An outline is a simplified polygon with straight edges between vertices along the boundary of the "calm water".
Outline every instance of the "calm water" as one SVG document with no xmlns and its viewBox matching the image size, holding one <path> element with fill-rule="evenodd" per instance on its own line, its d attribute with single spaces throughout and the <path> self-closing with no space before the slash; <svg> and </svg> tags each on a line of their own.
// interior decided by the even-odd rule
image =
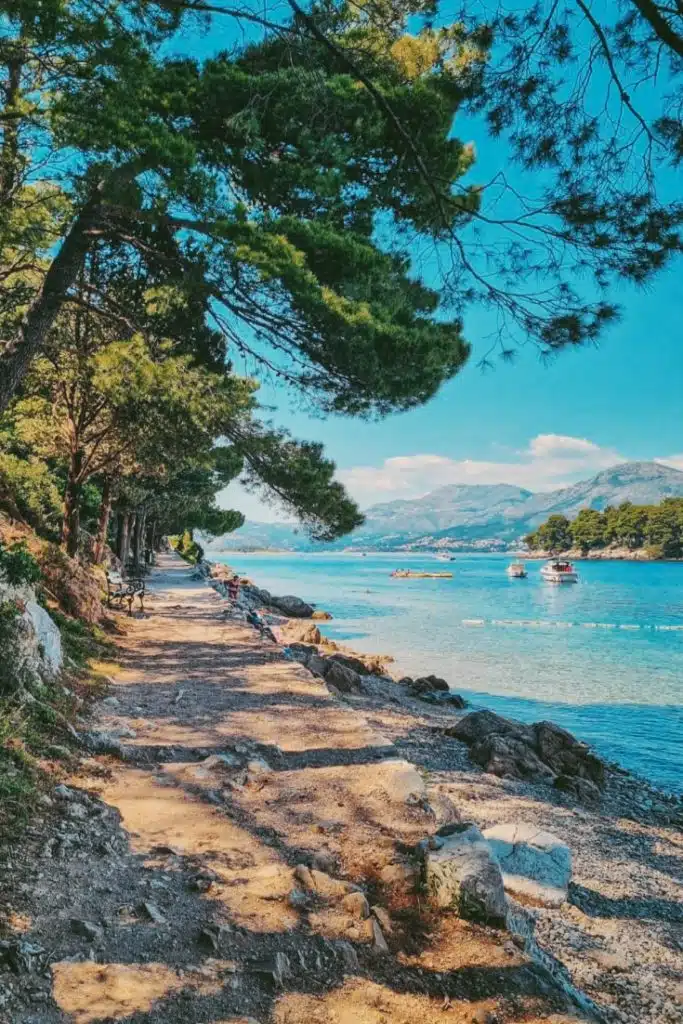
<svg viewBox="0 0 683 1024">
<path fill-rule="evenodd" d="M 683 565 L 604 562 L 579 562 L 580 584 L 559 586 L 544 583 L 539 576 L 540 563 L 530 562 L 527 580 L 509 580 L 504 572 L 509 560 L 500 556 L 460 555 L 450 566 L 420 555 L 245 555 L 231 552 L 223 559 L 274 593 L 293 593 L 330 611 L 335 619 L 324 626 L 326 634 L 359 650 L 393 654 L 398 670 L 408 675 L 437 673 L 471 702 L 526 721 L 551 718 L 593 745 L 602 755 L 670 789 L 683 790 Z M 391 579 L 389 573 L 396 566 L 455 572 L 452 580 Z"/>
</svg>

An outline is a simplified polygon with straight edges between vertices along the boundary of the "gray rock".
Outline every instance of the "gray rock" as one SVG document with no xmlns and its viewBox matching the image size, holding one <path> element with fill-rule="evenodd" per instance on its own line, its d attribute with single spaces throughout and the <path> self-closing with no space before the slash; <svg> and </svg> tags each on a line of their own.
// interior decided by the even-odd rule
<svg viewBox="0 0 683 1024">
<path fill-rule="evenodd" d="M 454 726 L 449 727 L 445 730 L 445 734 L 469 744 L 477 743 L 487 738 L 492 734 L 503 736 L 511 736 L 521 741 L 535 744 L 535 735 L 532 727 L 505 718 L 487 710 L 481 710 L 469 714 Z"/>
<path fill-rule="evenodd" d="M 326 659 L 325 659 L 317 654 L 313 654 L 307 661 L 307 667 L 312 674 L 320 678 L 324 678 L 327 665 Z"/>
<path fill-rule="evenodd" d="M 558 789 L 568 793 L 573 796 L 578 800 L 585 803 L 596 804 L 600 802 L 602 794 L 598 786 L 594 783 L 587 779 L 561 774 L 554 780 L 554 786 Z"/>
<path fill-rule="evenodd" d="M 430 692 L 448 692 L 449 688 L 448 683 L 443 679 L 434 675 L 421 677 L 411 681 L 410 686 L 415 694 L 420 694 Z"/>
<path fill-rule="evenodd" d="M 106 707 L 116 708 L 120 706 L 119 700 L 114 696 L 110 696 L 105 698 L 100 703 Z"/>
<path fill-rule="evenodd" d="M 86 920 L 76 918 L 72 918 L 70 922 L 71 930 L 76 934 L 90 941 L 100 941 L 103 937 L 103 929 L 94 923 Z"/>
<path fill-rule="evenodd" d="M 157 924 L 162 924 L 166 923 L 166 919 L 164 915 L 154 903 L 146 901 L 141 904 L 141 911 L 145 913 L 148 918 Z"/>
<path fill-rule="evenodd" d="M 559 906 L 566 901 L 572 866 L 571 851 L 565 843 L 551 833 L 541 830 L 536 826 L 521 823 L 517 824 L 498 824 L 484 831 L 483 835 L 500 864 L 506 890 L 521 896 L 529 897 L 546 906 Z"/>
<path fill-rule="evenodd" d="M 72 801 L 76 799 L 76 793 L 64 784 L 60 784 L 55 787 L 54 793 L 57 798 L 64 801 Z"/>
<path fill-rule="evenodd" d="M 532 780 L 541 779 L 552 781 L 555 777 L 552 769 L 541 760 L 527 743 L 512 736 L 503 736 L 494 734 L 473 745 L 470 750 L 470 757 L 488 772 L 498 776 Z"/>
<path fill-rule="evenodd" d="M 328 661 L 331 664 L 338 664 L 352 671 L 361 676 L 371 674 L 370 670 L 364 661 L 358 657 L 340 652 L 335 652 L 329 656 Z"/>
<path fill-rule="evenodd" d="M 293 618 L 311 618 L 314 610 L 312 606 L 308 604 L 298 597 L 291 595 L 286 595 L 279 597 L 271 596 L 270 603 L 281 611 L 286 615 Z"/>
<path fill-rule="evenodd" d="M 439 849 L 426 851 L 425 870 L 427 888 L 430 900 L 436 907 L 455 910 L 463 918 L 475 921 L 497 923 L 504 921 L 507 911 L 507 906 L 501 869 L 488 844 L 477 827 L 472 825 L 439 841 Z"/>
<path fill-rule="evenodd" d="M 361 677 L 356 671 L 337 661 L 327 659 L 325 666 L 324 674 L 325 680 L 342 693 L 358 693 L 362 692 L 362 688 Z"/>
<path fill-rule="evenodd" d="M 71 802 L 65 811 L 70 819 L 83 820 L 88 817 L 88 813 L 86 807 L 79 803 Z"/>
<path fill-rule="evenodd" d="M 462 710 L 466 705 L 464 698 L 457 694 L 449 692 L 437 691 L 430 691 L 416 694 L 420 700 L 434 705 L 447 706 L 451 706 Z"/>
<path fill-rule="evenodd" d="M 317 647 L 313 644 L 295 642 L 287 644 L 287 648 L 293 658 L 303 664 L 308 666 L 310 659 L 318 654 Z"/>
<path fill-rule="evenodd" d="M 379 952 L 385 954 L 389 954 L 389 948 L 383 933 L 379 924 L 375 917 L 372 918 L 373 942 L 374 949 Z"/>
</svg>

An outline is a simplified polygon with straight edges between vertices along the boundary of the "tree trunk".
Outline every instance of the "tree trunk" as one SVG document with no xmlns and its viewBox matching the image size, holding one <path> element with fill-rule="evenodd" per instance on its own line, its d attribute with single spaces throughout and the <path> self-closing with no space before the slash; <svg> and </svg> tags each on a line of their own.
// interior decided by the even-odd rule
<svg viewBox="0 0 683 1024">
<path fill-rule="evenodd" d="M 130 532 L 130 514 L 128 512 L 119 514 L 117 545 L 117 552 L 118 556 L 124 568 L 127 560 Z"/>
<path fill-rule="evenodd" d="M 72 453 L 70 458 L 64 502 L 64 513 L 62 531 L 62 541 L 69 556 L 76 557 L 78 553 L 80 528 L 80 507 L 81 487 L 80 476 L 82 465 L 83 454 L 81 450 L 77 450 Z"/>
<path fill-rule="evenodd" d="M 133 555 L 135 563 L 138 568 L 142 567 L 144 563 L 143 553 L 146 515 L 145 511 L 139 511 L 136 516 L 135 528 L 133 546 Z"/>
<path fill-rule="evenodd" d="M 0 204 L 6 207 L 17 183 L 19 143 L 19 128 L 20 124 L 19 107 L 21 96 L 21 77 L 24 55 L 18 51 L 7 59 L 7 80 L 5 88 L 5 101 L 3 123 L 3 139 L 0 157 Z"/>
<path fill-rule="evenodd" d="M 60 248 L 51 263 L 40 289 L 28 308 L 15 335 L 7 344 L 0 360 L 0 413 L 4 412 L 33 358 L 39 351 L 60 310 L 67 292 L 75 280 L 91 243 L 90 233 L 94 227 L 101 212 L 101 197 L 99 189 L 85 204 L 71 226 Z"/>
<path fill-rule="evenodd" d="M 94 559 L 96 563 L 101 562 L 106 544 L 107 540 L 107 535 L 112 503 L 112 481 L 110 477 L 106 477 L 104 480 L 96 538 L 94 548 Z"/>
</svg>

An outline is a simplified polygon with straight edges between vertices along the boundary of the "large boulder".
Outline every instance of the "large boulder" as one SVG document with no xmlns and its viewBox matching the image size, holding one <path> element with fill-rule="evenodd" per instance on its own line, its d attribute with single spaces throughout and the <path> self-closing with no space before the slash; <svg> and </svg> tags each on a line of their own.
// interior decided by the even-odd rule
<svg viewBox="0 0 683 1024">
<path fill-rule="evenodd" d="M 342 693 L 362 693 L 362 688 L 361 677 L 357 672 L 342 663 L 325 658 L 324 679 Z"/>
<path fill-rule="evenodd" d="M 536 749 L 541 759 L 552 768 L 556 775 L 568 775 L 586 779 L 600 787 L 605 784 L 605 772 L 603 763 L 591 752 L 587 745 L 579 741 L 570 733 L 551 722 L 544 721 L 533 725 L 536 741 Z"/>
<path fill-rule="evenodd" d="M 316 646 L 311 644 L 295 642 L 293 643 L 288 643 L 287 647 L 292 657 L 307 667 L 313 656 L 317 655 L 318 651 Z"/>
<path fill-rule="evenodd" d="M 477 711 L 466 716 L 455 725 L 445 730 L 446 734 L 469 744 L 472 759 L 490 773 L 505 777 L 554 781 L 559 777 L 563 777 L 562 789 L 573 791 L 567 780 L 572 778 L 584 780 L 593 787 L 603 787 L 605 780 L 604 764 L 582 743 L 565 730 L 551 722 L 541 722 L 530 726 L 505 718 L 489 711 Z M 586 786 L 582 788 L 588 796 L 593 796 L 593 790 Z M 580 787 L 575 787 L 577 796 Z"/>
<path fill-rule="evenodd" d="M 289 617 L 294 618 L 311 618 L 314 610 L 312 606 L 308 604 L 301 599 L 292 595 L 288 595 L 277 597 L 271 595 L 270 599 L 270 603 Z"/>
<path fill-rule="evenodd" d="M 471 713 L 464 717 L 454 726 L 448 727 L 445 731 L 447 735 L 469 744 L 477 743 L 487 738 L 491 735 L 512 736 L 524 742 L 533 742 L 535 738 L 532 727 L 525 726 L 520 723 L 505 718 L 487 710 L 479 710 Z"/>
<path fill-rule="evenodd" d="M 313 612 L 311 617 L 315 620 L 320 621 L 329 621 L 333 619 L 332 614 L 324 610 L 320 609 L 315 609 Z"/>
<path fill-rule="evenodd" d="M 490 847 L 477 827 L 466 824 L 446 837 L 431 839 L 430 844 L 436 848 L 427 850 L 425 860 L 425 874 L 428 896 L 433 905 L 442 909 L 452 909 L 465 919 L 487 923 L 502 924 L 506 917 L 507 905 L 501 869 Z"/>
<path fill-rule="evenodd" d="M 414 694 L 420 694 L 430 692 L 447 692 L 449 689 L 448 683 L 443 679 L 434 675 L 427 676 L 418 678 L 410 682 L 410 687 Z"/>
<path fill-rule="evenodd" d="M 359 657 L 341 652 L 335 652 L 329 656 L 329 662 L 339 664 L 353 671 L 359 675 L 368 675 L 370 672 L 364 660 Z"/>
<path fill-rule="evenodd" d="M 552 833 L 541 830 L 537 826 L 522 823 L 498 824 L 484 831 L 483 835 L 500 865 L 506 890 L 515 894 L 530 898 L 543 905 L 557 907 L 567 900 L 568 887 L 572 870 L 572 860 L 570 848 Z"/>
<path fill-rule="evenodd" d="M 291 621 L 282 626 L 282 638 L 285 643 L 291 642 L 315 645 L 320 644 L 322 639 L 319 628 L 312 622 L 305 622 Z"/>
<path fill-rule="evenodd" d="M 466 700 L 456 693 L 437 691 L 433 692 L 420 693 L 417 699 L 430 704 L 440 706 L 448 706 L 460 709 L 466 708 Z"/>
<path fill-rule="evenodd" d="M 529 780 L 554 780 L 554 774 L 551 768 L 544 764 L 528 744 L 512 736 L 502 736 L 493 734 L 474 744 L 470 749 L 471 758 L 489 773 L 502 777 L 508 777 Z"/>
<path fill-rule="evenodd" d="M 63 655 L 60 631 L 46 610 L 41 607 L 35 600 L 28 600 L 25 604 L 24 617 L 32 629 L 38 651 L 38 657 L 42 674 L 52 677 L 57 676 L 63 665 Z"/>
</svg>

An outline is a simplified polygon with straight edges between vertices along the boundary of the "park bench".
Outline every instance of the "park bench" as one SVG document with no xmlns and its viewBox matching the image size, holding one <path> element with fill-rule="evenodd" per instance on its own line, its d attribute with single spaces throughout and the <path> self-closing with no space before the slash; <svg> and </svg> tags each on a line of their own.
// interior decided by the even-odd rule
<svg viewBox="0 0 683 1024">
<path fill-rule="evenodd" d="M 113 602 L 118 602 L 118 606 L 122 609 L 124 600 L 128 606 L 128 614 L 132 615 L 132 606 L 135 596 L 139 598 L 141 611 L 144 611 L 145 581 L 143 577 L 125 576 L 116 571 L 108 570 L 106 574 L 107 586 L 107 604 L 110 609 Z"/>
</svg>

